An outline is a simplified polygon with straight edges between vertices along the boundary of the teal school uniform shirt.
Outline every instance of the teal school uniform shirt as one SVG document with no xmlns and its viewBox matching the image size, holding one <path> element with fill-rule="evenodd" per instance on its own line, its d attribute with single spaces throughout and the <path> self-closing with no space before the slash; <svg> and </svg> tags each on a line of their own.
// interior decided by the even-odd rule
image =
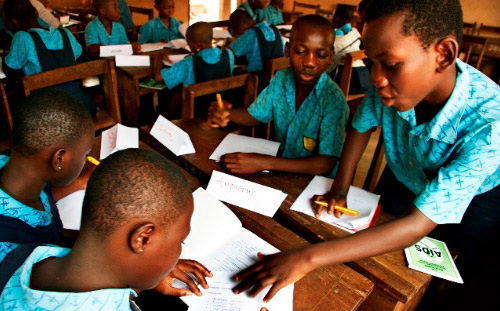
<svg viewBox="0 0 500 311">
<path fill-rule="evenodd" d="M 398 180 L 416 194 L 414 204 L 420 211 L 437 224 L 460 223 L 467 208 L 474 196 L 487 192 L 500 184 L 500 87 L 479 71 L 457 59 L 456 63 L 458 71 L 455 87 L 446 104 L 431 121 L 417 125 L 414 110 L 400 112 L 382 105 L 374 87 L 370 88 L 366 98 L 357 111 L 353 121 L 353 127 L 360 132 L 364 132 L 374 127 L 381 126 L 386 150 L 386 161 Z"/>
<path fill-rule="evenodd" d="M 245 55 L 248 63 L 247 71 L 250 72 L 262 71 L 263 67 L 261 55 L 257 37 L 254 30 L 251 28 L 247 30 L 230 45 L 231 50 L 233 51 L 236 57 L 240 57 Z M 266 22 L 261 22 L 256 25 L 263 33 L 266 41 L 270 42 L 275 40 L 275 33 Z"/>
<path fill-rule="evenodd" d="M 175 87 L 180 84 L 187 85 L 191 85 L 195 83 L 195 75 L 193 67 L 193 57 L 186 57 L 185 59 L 175 64 L 170 68 L 166 68 L 161 70 L 161 74 L 168 88 L 171 89 Z M 206 63 L 213 64 L 218 63 L 223 52 L 219 49 L 215 48 L 205 49 L 197 53 L 197 55 L 201 56 Z M 230 71 L 232 72 L 234 68 L 234 56 L 232 52 L 228 51 L 230 67 Z"/>
<path fill-rule="evenodd" d="M 266 123 L 273 119 L 276 134 L 280 142 L 280 155 L 284 158 L 301 158 L 316 155 L 328 155 L 340 158 L 343 146 L 345 129 L 349 111 L 344 95 L 338 86 L 324 72 L 319 78 L 314 88 L 296 111 L 295 106 L 295 77 L 293 71 L 289 68 L 277 72 L 271 81 L 268 87 L 263 90 L 254 103 L 248 108 L 248 112 L 256 119 L 261 122 Z M 336 170 L 335 168 L 330 176 L 334 176 Z"/>
<path fill-rule="evenodd" d="M 170 19 L 170 26 L 168 29 L 162 21 L 160 17 L 156 17 L 145 24 L 140 28 L 140 36 L 138 41 L 140 44 L 149 43 L 156 43 L 162 41 L 166 42 L 183 37 L 179 30 L 180 22 L 176 18 L 172 17 Z"/>
<path fill-rule="evenodd" d="M 122 24 L 116 22 L 112 22 L 112 30 L 111 35 L 108 34 L 105 28 L 99 18 L 97 18 L 88 24 L 85 30 L 85 39 L 87 47 L 94 44 L 107 45 L 115 45 L 128 44 L 129 42 L 125 29 Z"/>
<path fill-rule="evenodd" d="M 244 2 L 236 9 L 238 10 L 242 10 L 247 12 L 251 17 L 253 19 L 258 22 L 260 22 L 264 20 L 265 16 L 265 10 L 257 9 L 252 9 L 248 3 L 249 2 Z"/>
<path fill-rule="evenodd" d="M 120 13 L 120 19 L 119 21 L 124 27 L 127 30 L 131 29 L 134 25 L 131 12 L 127 3 L 126 0 L 118 0 L 118 6 Z"/>
<path fill-rule="evenodd" d="M 18 70 L 22 69 L 25 75 L 33 75 L 42 71 L 34 43 L 30 35 L 25 31 L 18 31 L 14 36 L 11 46 L 11 50 L 5 58 L 5 62 L 11 69 Z M 35 28 L 28 30 L 35 32 L 40 36 L 46 47 L 50 50 L 57 50 L 63 48 L 63 43 L 61 33 L 55 28 L 50 27 L 49 30 L 39 28 Z M 63 28 L 67 33 L 75 59 L 79 58 L 82 52 L 82 48 L 75 38 L 67 29 Z"/>
<path fill-rule="evenodd" d="M 1 189 L 0 190 L 0 215 L 19 219 L 24 222 L 33 227 L 41 226 L 45 226 L 51 223 L 53 216 L 47 195 L 44 191 L 41 192 L 40 199 L 44 208 L 44 211 L 37 210 L 17 201 Z M 4 259 L 7 254 L 19 245 L 15 243 L 5 242 L 0 242 L 0 263 Z M 8 161 L 9 157 L 5 155 L 0 155 L 0 169 L 4 167 Z"/>
<path fill-rule="evenodd" d="M 276 25 L 283 24 L 283 17 L 282 12 L 280 8 L 274 8 L 271 4 L 264 9 L 264 14 L 266 22 L 270 25 Z"/>
<path fill-rule="evenodd" d="M 130 295 L 137 295 L 132 289 L 126 288 L 118 288 L 104 289 L 86 292 L 62 292 L 34 290 L 30 288 L 30 280 L 33 265 L 49 257 L 64 257 L 71 251 L 69 249 L 53 246 L 38 246 L 31 254 L 21 266 L 13 275 L 7 283 L 0 297 L 0 310 L 16 311 L 27 310 L 63 310 L 67 311 L 78 310 L 102 310 L 125 311 L 131 310 L 130 305 Z"/>
</svg>

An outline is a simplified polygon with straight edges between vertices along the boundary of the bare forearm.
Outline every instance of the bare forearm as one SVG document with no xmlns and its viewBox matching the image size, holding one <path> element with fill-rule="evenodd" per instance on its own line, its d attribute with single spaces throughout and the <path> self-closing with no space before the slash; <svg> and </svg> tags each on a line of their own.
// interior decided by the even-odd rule
<svg viewBox="0 0 500 311">
<path fill-rule="evenodd" d="M 239 125 L 244 126 L 253 127 L 257 126 L 260 122 L 251 116 L 246 109 L 231 109 L 228 118 L 233 122 Z"/>
<path fill-rule="evenodd" d="M 269 167 L 266 169 L 274 171 L 282 171 L 294 173 L 299 173 L 319 175 L 327 175 L 331 173 L 337 162 L 337 158 L 332 156 L 324 155 L 320 155 L 316 156 L 292 159 L 286 158 L 270 157 L 268 162 Z"/>
</svg>

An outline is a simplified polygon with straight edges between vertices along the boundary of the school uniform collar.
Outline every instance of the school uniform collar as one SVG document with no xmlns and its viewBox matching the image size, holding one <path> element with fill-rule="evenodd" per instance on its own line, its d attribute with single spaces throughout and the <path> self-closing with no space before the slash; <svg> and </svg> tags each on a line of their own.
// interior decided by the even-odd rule
<svg viewBox="0 0 500 311">
<path fill-rule="evenodd" d="M 455 86 L 450 97 L 442 109 L 427 123 L 419 125 L 412 130 L 412 134 L 418 135 L 424 137 L 445 143 L 452 144 L 456 141 L 457 137 L 458 128 L 467 104 L 467 100 L 469 97 L 470 89 L 469 80 L 469 74 L 464 63 L 458 59 L 456 60 L 457 72 L 457 76 Z M 407 120 L 414 127 L 416 123 L 414 108 L 406 112 L 398 112 L 399 116 Z"/>
<path fill-rule="evenodd" d="M 317 103 L 321 97 L 324 88 L 328 81 L 329 77 L 324 71 L 319 78 L 311 91 L 302 104 L 312 101 L 312 102 Z M 289 73 L 285 82 L 285 85 L 293 85 L 293 92 L 285 92 L 286 99 L 291 110 L 297 112 L 295 108 L 296 86 L 295 74 L 293 72 L 289 67 Z M 314 97 L 314 99 L 310 100 L 311 97 Z"/>
<path fill-rule="evenodd" d="M 170 22 L 170 28 L 166 27 L 166 26 L 161 19 L 160 16 L 158 16 L 154 19 L 156 19 L 156 23 L 159 28 L 165 28 L 165 29 L 170 31 L 170 29 L 172 25 L 172 21 L 173 21 L 172 17 L 169 18 Z"/>
<path fill-rule="evenodd" d="M 98 27 L 102 28 L 103 32 L 109 37 L 112 37 L 114 31 L 115 25 L 116 22 L 110 22 L 112 23 L 112 27 L 111 34 L 108 34 L 106 29 L 100 20 L 98 16 L 96 19 L 96 21 L 98 25 Z"/>
</svg>

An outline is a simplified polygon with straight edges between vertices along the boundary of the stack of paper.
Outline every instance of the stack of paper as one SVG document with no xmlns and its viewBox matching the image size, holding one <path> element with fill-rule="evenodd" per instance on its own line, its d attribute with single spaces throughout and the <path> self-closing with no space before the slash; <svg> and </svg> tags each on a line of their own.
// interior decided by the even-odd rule
<svg viewBox="0 0 500 311">
<path fill-rule="evenodd" d="M 211 160 L 220 161 L 220 158 L 222 155 L 236 152 L 249 153 L 257 153 L 267 155 L 276 156 L 280 145 L 280 143 L 263 139 L 229 133 L 217 147 L 214 151 L 210 157 Z"/>
</svg>

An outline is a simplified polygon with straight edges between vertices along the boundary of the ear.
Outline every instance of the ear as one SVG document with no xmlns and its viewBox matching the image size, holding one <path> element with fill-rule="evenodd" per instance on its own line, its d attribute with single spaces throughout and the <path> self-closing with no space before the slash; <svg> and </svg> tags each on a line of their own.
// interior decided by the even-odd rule
<svg viewBox="0 0 500 311">
<path fill-rule="evenodd" d="M 133 229 L 129 235 L 129 246 L 132 251 L 136 254 L 142 254 L 150 244 L 152 241 L 152 237 L 155 232 L 155 225 L 151 223 L 140 224 L 140 225 Z"/>
<path fill-rule="evenodd" d="M 436 70 L 438 73 L 442 73 L 455 64 L 456 59 L 458 56 L 459 47 L 458 43 L 455 38 L 451 37 L 447 37 L 441 40 L 435 45 L 435 50 L 437 54 L 436 59 Z"/>
<path fill-rule="evenodd" d="M 67 160 L 67 151 L 64 149 L 58 149 L 52 154 L 51 161 L 51 165 L 52 169 L 56 172 L 60 172 L 64 167 L 65 163 Z"/>
<path fill-rule="evenodd" d="M 290 42 L 286 42 L 285 47 L 285 55 L 286 57 L 290 57 Z"/>
</svg>

